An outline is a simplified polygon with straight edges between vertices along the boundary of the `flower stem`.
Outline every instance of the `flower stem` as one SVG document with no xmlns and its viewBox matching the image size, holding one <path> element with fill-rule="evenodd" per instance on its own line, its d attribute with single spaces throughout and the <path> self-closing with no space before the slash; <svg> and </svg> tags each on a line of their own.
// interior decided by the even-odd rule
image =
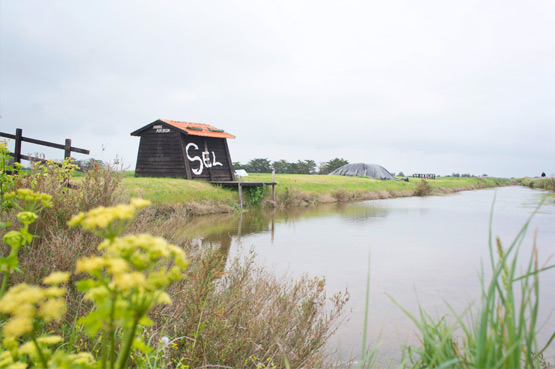
<svg viewBox="0 0 555 369">
<path fill-rule="evenodd" d="M 140 317 L 135 317 L 135 318 L 131 327 L 127 333 L 124 344 L 123 349 L 120 353 L 117 363 L 117 368 L 122 369 L 126 369 L 128 359 L 135 335 L 136 328 L 137 328 Z"/>
<path fill-rule="evenodd" d="M 43 367 L 46 368 L 47 368 L 47 363 L 45 358 L 35 337 L 34 338 L 34 334 L 32 337 L 32 340 L 35 346 L 39 356 L 41 362 Z"/>
<path fill-rule="evenodd" d="M 5 292 L 7 285 L 9 277 L 9 270 L 5 270 L 2 277 L 2 284 L 0 288 L 0 298 L 2 298 Z"/>
</svg>

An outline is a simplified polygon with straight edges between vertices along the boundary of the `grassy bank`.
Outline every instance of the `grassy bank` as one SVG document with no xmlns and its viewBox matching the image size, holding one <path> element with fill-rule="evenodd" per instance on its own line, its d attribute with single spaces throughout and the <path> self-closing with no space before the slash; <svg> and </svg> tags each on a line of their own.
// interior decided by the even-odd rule
<svg viewBox="0 0 555 369">
<path fill-rule="evenodd" d="M 533 188 L 542 189 L 550 191 L 555 192 L 555 177 L 547 177 L 539 178 L 525 177 L 520 180 L 520 183 L 524 186 L 528 186 L 526 187 Z"/>
<path fill-rule="evenodd" d="M 438 195 L 460 191 L 508 185 L 512 182 L 507 179 L 480 177 L 463 178 L 443 177 L 432 180 L 423 180 L 410 178 L 409 182 L 401 181 L 384 181 L 366 178 L 320 175 L 276 174 L 276 199 L 272 200 L 270 188 L 266 188 L 261 204 L 265 206 L 303 206 L 324 203 L 391 198 L 398 197 Z M 233 189 L 217 187 L 201 181 L 190 181 L 172 178 L 134 178 L 131 172 L 127 172 L 120 186 L 123 193 L 130 197 L 140 197 L 150 200 L 156 205 L 185 205 L 188 212 L 194 214 L 228 212 L 237 209 L 237 191 Z M 271 174 L 252 174 L 243 181 L 260 182 L 271 182 L 272 178 Z M 246 191 L 247 202 L 256 205 L 257 201 Z"/>
</svg>

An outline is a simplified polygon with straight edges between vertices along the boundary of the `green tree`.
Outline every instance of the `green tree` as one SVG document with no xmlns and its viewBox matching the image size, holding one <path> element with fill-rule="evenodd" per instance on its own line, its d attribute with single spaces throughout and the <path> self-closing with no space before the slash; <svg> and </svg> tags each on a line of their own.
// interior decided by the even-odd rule
<svg viewBox="0 0 555 369">
<path fill-rule="evenodd" d="M 276 172 L 277 173 L 289 173 L 290 167 L 290 163 L 285 160 L 282 159 L 278 161 L 274 161 L 272 164 L 273 168 Z"/>
<path fill-rule="evenodd" d="M 336 158 L 324 163 L 320 167 L 320 174 L 328 174 L 338 168 L 349 163 L 349 161 L 342 158 Z"/>
<path fill-rule="evenodd" d="M 237 161 L 238 162 L 232 162 L 232 163 L 234 170 L 241 169 L 245 169 L 245 165 L 244 165 L 241 163 Z"/>
<path fill-rule="evenodd" d="M 272 166 L 270 160 L 266 158 L 257 158 L 250 160 L 245 167 L 246 170 L 253 173 L 271 173 L 272 171 Z"/>
<path fill-rule="evenodd" d="M 305 161 L 298 160 L 296 164 L 296 173 L 299 174 L 314 174 L 316 171 L 316 165 L 315 161 L 311 160 L 303 160 Z"/>
<path fill-rule="evenodd" d="M 92 169 L 97 166 L 100 167 L 104 166 L 104 162 L 101 160 L 99 160 L 92 158 L 84 160 L 79 160 L 74 163 L 79 167 L 78 171 L 84 172 Z"/>
</svg>

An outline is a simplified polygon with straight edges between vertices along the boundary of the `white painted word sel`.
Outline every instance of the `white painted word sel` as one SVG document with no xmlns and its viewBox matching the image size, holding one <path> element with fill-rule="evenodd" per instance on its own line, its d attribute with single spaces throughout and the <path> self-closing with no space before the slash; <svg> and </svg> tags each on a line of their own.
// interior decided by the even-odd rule
<svg viewBox="0 0 555 369">
<path fill-rule="evenodd" d="M 204 167 L 209 168 L 215 166 L 222 166 L 224 165 L 216 161 L 216 157 L 214 151 L 212 151 L 212 160 L 210 160 L 210 153 L 207 151 L 201 152 L 202 158 L 198 156 L 191 157 L 189 154 L 189 150 L 192 146 L 195 150 L 199 150 L 198 146 L 194 143 L 189 143 L 186 147 L 186 155 L 190 162 L 199 161 L 199 168 L 195 169 L 192 169 L 192 172 L 197 175 L 201 175 L 203 171 Z"/>
<path fill-rule="evenodd" d="M 153 128 L 154 129 L 156 130 L 156 133 L 165 133 L 170 132 L 170 129 L 166 128 L 162 128 L 164 127 L 161 125 L 154 125 Z"/>
</svg>

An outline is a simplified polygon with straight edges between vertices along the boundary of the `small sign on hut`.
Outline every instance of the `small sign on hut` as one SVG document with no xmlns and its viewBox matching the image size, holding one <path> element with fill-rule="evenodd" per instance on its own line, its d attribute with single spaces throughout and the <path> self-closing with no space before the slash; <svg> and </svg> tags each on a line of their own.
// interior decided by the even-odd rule
<svg viewBox="0 0 555 369">
<path fill-rule="evenodd" d="M 141 137 L 139 148 L 135 173 L 135 177 L 179 177 L 189 179 L 201 179 L 209 181 L 234 181 L 234 171 L 227 143 L 228 138 L 232 139 L 236 137 L 221 129 L 206 124 L 159 119 L 131 133 L 132 136 L 137 136 Z"/>
</svg>

